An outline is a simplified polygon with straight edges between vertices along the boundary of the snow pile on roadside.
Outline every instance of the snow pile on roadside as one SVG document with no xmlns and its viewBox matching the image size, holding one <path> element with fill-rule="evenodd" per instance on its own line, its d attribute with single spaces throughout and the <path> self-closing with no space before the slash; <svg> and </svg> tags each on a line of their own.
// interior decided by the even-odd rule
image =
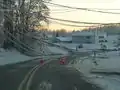
<svg viewBox="0 0 120 90">
<path fill-rule="evenodd" d="M 45 58 L 45 60 L 48 58 L 50 57 L 48 56 L 43 57 L 45 56 L 40 57 L 42 56 L 35 57 L 32 57 L 24 55 L 19 52 L 15 50 L 11 50 L 10 52 L 10 50 L 6 51 L 4 49 L 0 48 L 0 65 L 11 64 L 17 63 L 30 60 L 37 58 Z M 57 54 L 68 54 L 68 52 L 55 47 L 50 47 L 52 46 L 48 47 L 48 48 L 52 53 Z"/>
<path fill-rule="evenodd" d="M 120 67 L 120 57 L 117 51 L 112 51 L 114 52 L 110 52 L 106 53 L 106 57 L 109 57 L 107 58 L 102 59 L 104 58 L 96 58 L 96 60 L 98 63 L 98 65 L 94 68 L 99 69 L 118 69 L 119 71 Z"/>
<path fill-rule="evenodd" d="M 114 52 L 110 52 L 106 53 L 106 56 L 104 53 L 96 56 L 95 61 L 99 64 L 97 65 L 96 65 L 92 62 L 94 62 L 92 55 L 91 57 L 77 58 L 76 61 L 78 63 L 73 64 L 74 67 L 79 68 L 84 70 L 82 71 L 86 71 L 87 67 L 89 69 L 95 68 L 96 69 L 109 69 L 113 70 L 114 69 L 118 69 L 119 71 L 120 67 L 120 57 L 117 51 L 112 51 Z"/>
<path fill-rule="evenodd" d="M 10 64 L 15 63 L 16 63 L 29 60 L 31 59 L 31 57 L 20 54 L 18 51 L 14 50 L 10 51 L 6 51 L 2 49 L 0 51 L 0 65 Z"/>
<path fill-rule="evenodd" d="M 118 76 L 109 76 L 105 75 L 93 74 L 90 73 L 92 69 L 101 70 L 102 68 L 103 72 L 105 70 L 109 71 L 108 70 L 111 72 L 114 71 L 118 72 L 116 71 L 120 72 L 119 69 L 120 71 L 120 58 L 119 60 L 120 56 L 118 54 L 118 52 L 117 52 L 113 51 L 115 52 L 110 52 L 106 53 L 106 56 L 109 58 L 96 58 L 96 60 L 98 64 L 99 65 L 95 65 L 93 62 L 95 61 L 91 58 L 93 57 L 84 57 L 84 59 L 81 58 L 80 60 L 80 58 L 76 59 L 76 63 L 72 64 L 69 65 L 73 67 L 74 67 L 82 73 L 83 73 L 86 78 L 88 78 L 89 81 L 93 83 L 97 84 L 103 88 L 105 89 L 103 90 L 120 90 L 120 77 Z"/>
<path fill-rule="evenodd" d="M 94 77 L 89 78 L 90 82 L 94 83 L 98 85 L 104 89 L 102 90 L 120 90 L 120 78 L 115 79 L 114 77 L 104 76 L 100 76 L 97 75 L 97 77 L 92 76 Z"/>
</svg>

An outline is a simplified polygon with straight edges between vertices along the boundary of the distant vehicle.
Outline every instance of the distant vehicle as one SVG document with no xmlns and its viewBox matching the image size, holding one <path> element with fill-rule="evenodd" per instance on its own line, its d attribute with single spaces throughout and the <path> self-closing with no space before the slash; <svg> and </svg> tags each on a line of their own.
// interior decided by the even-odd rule
<svg viewBox="0 0 120 90">
<path fill-rule="evenodd" d="M 44 60 L 42 58 L 40 61 L 40 64 L 43 64 L 44 62 Z"/>
<path fill-rule="evenodd" d="M 83 44 L 81 44 L 77 47 L 79 48 L 83 48 Z"/>
<path fill-rule="evenodd" d="M 62 57 L 61 59 L 60 57 L 60 62 L 59 63 L 63 65 L 67 64 L 66 63 L 67 57 Z"/>
</svg>

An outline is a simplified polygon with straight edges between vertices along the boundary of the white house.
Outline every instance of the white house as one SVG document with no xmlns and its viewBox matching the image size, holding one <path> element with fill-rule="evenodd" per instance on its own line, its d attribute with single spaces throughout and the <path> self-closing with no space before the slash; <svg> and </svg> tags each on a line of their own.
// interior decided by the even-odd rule
<svg viewBox="0 0 120 90">
<path fill-rule="evenodd" d="M 74 32 L 72 35 L 72 42 L 75 43 L 89 43 L 93 44 L 98 43 L 99 44 L 100 43 L 107 42 L 107 33 L 99 31 L 81 31 L 83 32 L 77 31 L 79 32 Z"/>
<path fill-rule="evenodd" d="M 72 37 L 56 37 L 60 42 L 67 43 L 71 43 L 72 41 Z"/>
</svg>

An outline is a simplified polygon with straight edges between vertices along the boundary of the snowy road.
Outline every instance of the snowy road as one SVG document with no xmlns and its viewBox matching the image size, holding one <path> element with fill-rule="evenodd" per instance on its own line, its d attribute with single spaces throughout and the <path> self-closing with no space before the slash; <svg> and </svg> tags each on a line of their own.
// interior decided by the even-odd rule
<svg viewBox="0 0 120 90">
<path fill-rule="evenodd" d="M 100 89 L 84 80 L 83 80 L 81 75 L 79 71 L 76 71 L 76 69 L 60 65 L 58 61 L 59 60 L 54 60 L 48 64 L 45 65 L 37 70 L 37 71 L 34 69 L 28 78 L 27 82 L 23 85 L 23 89 L 21 90 L 27 90 L 25 89 L 32 90 L 40 90 L 40 87 L 41 83 L 49 82 L 50 87 L 51 85 L 51 90 L 81 90 L 82 87 L 82 90 L 89 90 L 87 89 L 94 90 L 100 90 Z M 32 61 L 30 62 L 24 63 L 11 65 L 1 66 L 0 69 L 1 72 L 0 77 L 0 90 L 17 90 L 21 89 L 19 88 L 21 83 L 25 78 L 25 77 L 28 73 L 33 67 L 37 67 L 36 65 L 40 63 L 37 61 Z M 68 60 L 72 59 L 73 58 L 69 57 Z M 30 79 L 32 75 L 32 80 L 31 80 Z M 34 71 L 34 75 L 33 73 Z M 31 82 L 30 84 L 30 80 Z M 29 89 L 28 87 L 29 85 Z"/>
<path fill-rule="evenodd" d="M 47 65 L 39 70 L 36 74 L 32 83 L 32 85 L 30 90 L 42 90 L 39 87 L 39 85 L 43 82 L 48 82 L 52 85 L 52 89 L 50 90 L 89 90 L 87 89 L 92 90 L 101 90 L 96 86 L 94 85 L 89 83 L 83 79 L 82 78 L 82 77 L 79 71 L 76 71 L 76 69 L 68 67 L 62 66 L 57 65 L 52 67 L 53 66 L 50 66 L 54 64 L 50 64 L 48 65 Z M 49 67 L 51 68 L 48 68 Z"/>
</svg>

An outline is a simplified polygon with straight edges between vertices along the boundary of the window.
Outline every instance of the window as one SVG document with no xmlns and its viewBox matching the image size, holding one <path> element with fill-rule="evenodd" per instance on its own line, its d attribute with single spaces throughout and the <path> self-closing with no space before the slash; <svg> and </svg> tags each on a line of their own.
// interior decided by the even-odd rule
<svg viewBox="0 0 120 90">
<path fill-rule="evenodd" d="M 107 40 L 99 40 L 100 44 L 102 42 L 107 42 Z"/>
<path fill-rule="evenodd" d="M 108 42 L 106 39 L 105 42 Z"/>
<path fill-rule="evenodd" d="M 92 38 L 90 36 L 86 36 L 87 40 L 88 39 Z"/>
<path fill-rule="evenodd" d="M 99 43 L 104 42 L 104 40 L 99 40 Z"/>
</svg>

